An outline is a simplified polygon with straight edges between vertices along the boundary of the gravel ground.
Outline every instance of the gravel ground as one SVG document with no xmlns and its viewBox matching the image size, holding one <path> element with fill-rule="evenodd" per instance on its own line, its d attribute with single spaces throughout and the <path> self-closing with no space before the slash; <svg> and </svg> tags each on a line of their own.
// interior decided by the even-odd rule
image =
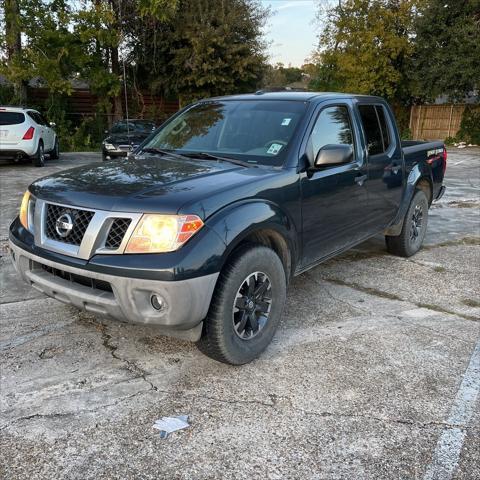
<svg viewBox="0 0 480 480">
<path fill-rule="evenodd" d="M 291 286 L 281 328 L 263 357 L 244 367 L 230 367 L 204 357 L 194 345 L 159 336 L 153 328 L 128 325 L 98 318 L 49 299 L 19 282 L 8 259 L 7 231 L 27 184 L 39 176 L 100 159 L 100 154 L 66 154 L 41 170 L 25 165 L 0 165 L 0 310 L 1 407 L 0 426 L 0 477 L 7 479 L 316 479 L 480 479 L 480 413 L 478 395 L 480 372 L 480 148 L 449 151 L 445 197 L 431 209 L 425 248 L 410 260 L 388 256 L 380 236 L 296 278 Z M 152 425 L 157 418 L 188 413 L 191 427 L 162 440 Z"/>
</svg>

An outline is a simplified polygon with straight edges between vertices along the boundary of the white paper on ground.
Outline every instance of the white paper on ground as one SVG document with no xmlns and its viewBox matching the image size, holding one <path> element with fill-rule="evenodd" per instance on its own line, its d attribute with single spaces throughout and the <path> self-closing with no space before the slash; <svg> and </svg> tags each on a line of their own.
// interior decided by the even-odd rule
<svg viewBox="0 0 480 480">
<path fill-rule="evenodd" d="M 166 438 L 170 433 L 189 427 L 188 420 L 188 415 L 181 415 L 174 417 L 163 417 L 160 419 L 155 421 L 153 427 L 160 430 L 160 434 L 161 438 Z"/>
</svg>

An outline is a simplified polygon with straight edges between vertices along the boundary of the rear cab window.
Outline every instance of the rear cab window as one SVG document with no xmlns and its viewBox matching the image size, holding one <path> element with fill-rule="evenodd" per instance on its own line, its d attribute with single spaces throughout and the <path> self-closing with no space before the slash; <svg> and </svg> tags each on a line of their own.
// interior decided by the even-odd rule
<svg viewBox="0 0 480 480">
<path fill-rule="evenodd" d="M 371 156 L 384 153 L 389 147 L 391 143 L 391 138 L 384 107 L 380 105 L 372 105 L 360 104 L 358 108 L 360 115 L 367 145 L 368 154 Z"/>
<path fill-rule="evenodd" d="M 25 116 L 23 113 L 19 112 L 10 112 L 0 111 L 0 126 L 15 125 L 22 124 L 25 120 Z"/>
</svg>

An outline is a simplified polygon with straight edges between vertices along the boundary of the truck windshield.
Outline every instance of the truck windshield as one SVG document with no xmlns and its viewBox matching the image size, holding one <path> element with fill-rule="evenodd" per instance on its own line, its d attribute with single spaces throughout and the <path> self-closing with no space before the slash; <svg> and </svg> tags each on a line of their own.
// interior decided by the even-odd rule
<svg viewBox="0 0 480 480">
<path fill-rule="evenodd" d="M 206 153 L 241 160 L 252 164 L 275 165 L 282 165 L 290 141 L 306 109 L 306 103 L 298 101 L 247 100 L 243 101 L 225 100 L 227 101 L 206 101 L 193 106 L 165 125 L 143 148 L 169 150 L 182 154 Z"/>
<path fill-rule="evenodd" d="M 144 122 L 140 121 L 128 122 L 121 121 L 114 124 L 111 129 L 109 133 L 116 134 L 125 133 L 129 132 L 134 133 L 149 133 L 155 129 L 155 124 L 152 122 Z"/>
</svg>

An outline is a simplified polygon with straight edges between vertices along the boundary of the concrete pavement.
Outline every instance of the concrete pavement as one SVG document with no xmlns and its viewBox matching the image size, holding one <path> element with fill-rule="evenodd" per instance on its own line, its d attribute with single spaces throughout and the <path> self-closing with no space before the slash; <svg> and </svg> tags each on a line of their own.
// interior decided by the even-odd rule
<svg viewBox="0 0 480 480">
<path fill-rule="evenodd" d="M 480 479 L 480 410 L 477 396 L 480 373 L 480 148 L 449 151 L 446 196 L 431 209 L 425 248 L 410 260 L 387 255 L 381 236 L 296 278 L 290 288 L 283 322 L 271 346 L 261 358 L 243 367 L 224 366 L 202 355 L 194 345 L 158 336 L 154 329 L 101 319 L 49 299 L 19 282 L 11 267 L 6 244 L 8 224 L 16 214 L 23 191 L 35 177 L 101 158 L 69 153 L 41 170 L 25 165 L 0 166 L 1 313 L 0 352 L 1 366 L 0 477 L 11 479 L 174 479 Z M 157 418 L 188 413 L 191 427 L 162 440 L 152 425 Z"/>
</svg>

